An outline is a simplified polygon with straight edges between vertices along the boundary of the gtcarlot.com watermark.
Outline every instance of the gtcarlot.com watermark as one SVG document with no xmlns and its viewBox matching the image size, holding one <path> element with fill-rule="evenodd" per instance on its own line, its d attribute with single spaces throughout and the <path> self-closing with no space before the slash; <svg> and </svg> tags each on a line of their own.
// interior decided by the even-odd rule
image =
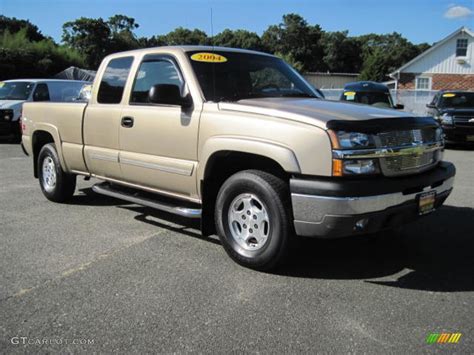
<svg viewBox="0 0 474 355">
<path fill-rule="evenodd" d="M 54 337 L 48 338 L 41 338 L 18 336 L 10 338 L 11 344 L 16 345 L 94 345 L 95 341 L 94 339 L 82 338 L 69 339 L 67 338 L 58 338 Z"/>
</svg>

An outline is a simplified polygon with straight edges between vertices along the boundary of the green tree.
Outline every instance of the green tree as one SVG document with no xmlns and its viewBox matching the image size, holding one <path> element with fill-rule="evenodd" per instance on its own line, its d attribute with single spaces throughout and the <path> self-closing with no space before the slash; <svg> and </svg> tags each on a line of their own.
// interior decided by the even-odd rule
<svg viewBox="0 0 474 355">
<path fill-rule="evenodd" d="M 349 37 L 347 31 L 336 32 L 324 32 L 322 39 L 322 45 L 324 49 L 324 56 L 323 58 L 325 65 L 330 72 L 337 72 L 356 73 L 360 71 L 362 66 L 361 47 L 361 42 L 353 37 Z"/>
<path fill-rule="evenodd" d="M 106 21 L 101 18 L 95 19 L 82 17 L 74 21 L 66 22 L 63 26 L 63 32 L 62 39 L 65 44 L 83 53 L 86 57 L 86 63 L 89 68 L 96 69 L 104 57 L 109 54 L 115 52 L 139 48 L 141 43 L 135 36 L 134 31 L 139 26 L 133 18 L 122 15 L 116 15 L 111 17 Z"/>
<path fill-rule="evenodd" d="M 95 19 L 82 17 L 76 20 L 64 23 L 62 39 L 65 44 L 83 53 L 86 57 L 86 66 L 92 69 L 97 68 L 102 60 L 109 52 L 111 32 L 108 23 L 101 18 Z"/>
<path fill-rule="evenodd" d="M 27 20 L 22 20 L 15 18 L 11 18 L 1 15 L 0 16 L 0 34 L 5 33 L 7 30 L 10 34 L 14 34 L 24 29 L 25 31 L 25 37 L 30 41 L 40 41 L 46 39 L 46 38 L 40 31 L 37 26 L 33 24 Z"/>
<path fill-rule="evenodd" d="M 197 29 L 192 30 L 181 27 L 179 27 L 164 36 L 157 36 L 158 41 L 162 41 L 168 45 L 205 45 L 209 44 L 209 39 L 204 31 Z"/>
<path fill-rule="evenodd" d="M 0 59 L 0 80 L 16 78 L 34 78 L 49 77 L 65 69 L 70 66 L 84 66 L 84 59 L 82 55 L 70 48 L 58 45 L 48 38 L 38 41 L 31 41 L 29 37 L 27 28 L 25 28 L 15 33 L 11 33 L 7 30 L 0 35 Z"/>
<path fill-rule="evenodd" d="M 237 30 L 233 31 L 229 29 L 225 29 L 225 30 L 215 36 L 212 41 L 214 45 L 219 46 L 235 48 L 249 49 L 254 50 L 262 50 L 263 48 L 260 37 L 254 32 L 243 30 Z"/>
<path fill-rule="evenodd" d="M 300 15 L 294 14 L 288 14 L 283 16 L 283 22 L 278 25 L 269 26 L 262 36 L 263 43 L 267 50 L 273 53 L 280 53 L 284 55 L 290 54 L 296 61 L 302 63 L 304 71 L 321 71 L 327 69 L 323 59 L 324 53 L 321 41 L 323 32 L 319 25 L 309 25 Z"/>
<path fill-rule="evenodd" d="M 304 71 L 303 70 L 303 63 L 296 61 L 292 54 L 285 54 L 277 52 L 273 54 L 282 59 L 287 63 L 289 64 L 295 69 L 300 72 Z"/>
<path fill-rule="evenodd" d="M 383 81 L 388 79 L 388 74 L 415 57 L 428 48 L 428 44 L 415 45 L 398 33 L 394 33 L 381 35 L 375 34 L 370 34 L 358 37 L 358 39 L 361 43 L 363 64 L 363 69 L 360 76 L 360 80 L 368 80 Z"/>
</svg>

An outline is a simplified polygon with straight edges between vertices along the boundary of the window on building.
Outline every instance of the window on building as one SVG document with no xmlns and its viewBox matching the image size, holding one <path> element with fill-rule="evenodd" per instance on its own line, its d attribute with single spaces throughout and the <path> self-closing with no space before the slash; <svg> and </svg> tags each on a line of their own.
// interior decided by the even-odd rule
<svg viewBox="0 0 474 355">
<path fill-rule="evenodd" d="M 461 39 L 457 39 L 456 46 L 456 56 L 459 57 L 464 57 L 467 55 L 468 39 L 464 38 L 459 38 Z"/>
<path fill-rule="evenodd" d="M 416 80 L 416 90 L 431 90 L 431 78 L 427 77 L 417 77 Z"/>
</svg>

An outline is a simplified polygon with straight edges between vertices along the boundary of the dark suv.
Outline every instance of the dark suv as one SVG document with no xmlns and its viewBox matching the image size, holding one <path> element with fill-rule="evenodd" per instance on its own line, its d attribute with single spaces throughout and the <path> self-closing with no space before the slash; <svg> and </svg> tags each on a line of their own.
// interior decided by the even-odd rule
<svg viewBox="0 0 474 355">
<path fill-rule="evenodd" d="M 347 83 L 344 87 L 344 90 L 340 98 L 341 101 L 360 103 L 382 108 L 404 109 L 404 105 L 398 104 L 399 105 L 394 105 L 390 92 L 387 86 L 380 83 L 369 81 L 362 81 L 358 82 Z"/>
<path fill-rule="evenodd" d="M 455 143 L 474 144 L 474 92 L 458 91 L 450 91 L 442 90 L 435 95 L 431 103 L 427 105 L 429 115 L 434 116 L 441 124 L 445 134 L 446 143 Z"/>
</svg>

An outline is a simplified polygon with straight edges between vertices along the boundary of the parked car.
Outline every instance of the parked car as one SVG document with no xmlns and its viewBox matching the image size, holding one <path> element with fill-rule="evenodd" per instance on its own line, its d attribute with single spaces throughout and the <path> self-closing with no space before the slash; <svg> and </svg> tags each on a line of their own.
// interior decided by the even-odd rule
<svg viewBox="0 0 474 355">
<path fill-rule="evenodd" d="M 440 90 L 434 97 L 431 103 L 427 104 L 429 114 L 437 118 L 441 124 L 445 134 L 445 138 L 448 143 L 455 143 L 474 144 L 474 92 L 462 91 L 456 91 Z"/>
<path fill-rule="evenodd" d="M 77 98 L 83 85 L 89 83 L 82 81 L 63 80 L 41 79 L 23 79 L 19 80 L 9 80 L 0 82 L 0 136 L 9 136 L 17 140 L 21 138 L 19 119 L 21 115 L 23 102 L 31 101 L 46 101 L 65 102 L 72 101 Z"/>
<path fill-rule="evenodd" d="M 381 108 L 386 108 L 403 109 L 405 105 L 397 104 L 395 106 L 389 90 L 387 86 L 380 83 L 369 81 L 362 81 L 358 82 L 347 83 L 344 87 L 344 90 L 340 98 L 341 101 L 345 101 L 365 104 Z"/>
<path fill-rule="evenodd" d="M 248 267 L 267 271 L 281 262 L 296 234 L 302 236 L 332 238 L 372 233 L 402 225 L 432 211 L 443 203 L 452 190 L 455 168 L 451 163 L 442 161 L 442 130 L 433 118 L 413 116 L 409 113 L 325 100 L 294 70 L 278 57 L 258 52 L 217 47 L 186 46 L 150 48 L 110 55 L 101 63 L 89 103 L 26 103 L 24 109 L 23 143 L 26 151 L 33 159 L 33 171 L 46 198 L 57 203 L 67 201 L 74 194 L 77 174 L 106 181 L 92 187 L 95 192 L 190 218 L 200 218 L 202 233 L 206 236 L 217 231 L 223 246 L 233 260 Z"/>
</svg>

